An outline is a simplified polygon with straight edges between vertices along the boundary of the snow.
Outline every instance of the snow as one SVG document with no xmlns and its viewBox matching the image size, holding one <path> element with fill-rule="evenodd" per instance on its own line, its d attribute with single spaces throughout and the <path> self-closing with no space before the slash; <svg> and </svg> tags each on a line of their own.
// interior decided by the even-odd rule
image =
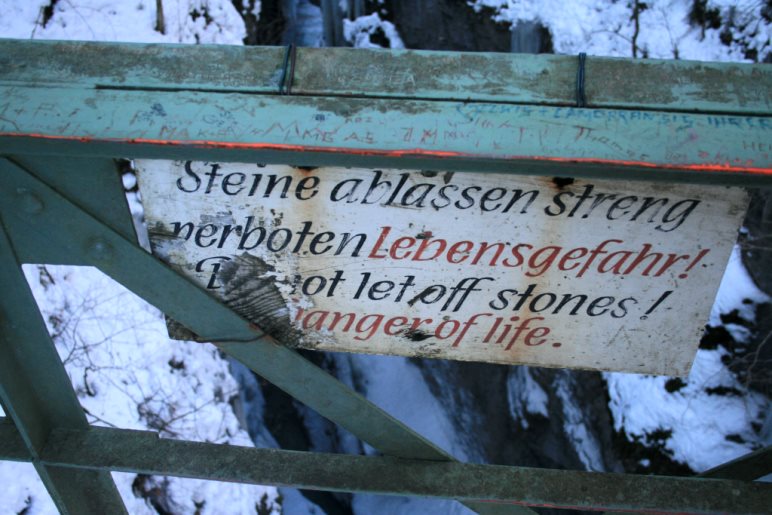
<svg viewBox="0 0 772 515">
<path fill-rule="evenodd" d="M 763 427 L 772 406 L 769 399 L 758 393 L 748 390 L 723 363 L 721 358 L 728 352 L 719 346 L 716 350 L 699 350 L 685 386 L 671 393 L 664 387 L 669 378 L 616 373 L 605 374 L 611 401 L 609 406 L 612 413 L 616 431 L 623 431 L 630 440 L 644 441 L 657 431 L 673 431 L 663 444 L 674 460 L 686 464 L 696 471 L 703 471 L 741 456 L 759 447 L 770 443 L 769 433 L 753 431 L 753 424 Z M 753 319 L 753 315 L 744 299 L 753 299 L 755 303 L 769 300 L 751 281 L 739 258 L 739 253 L 736 249 L 722 280 L 710 324 L 719 324 L 718 314 L 738 309 L 748 321 Z M 720 387 L 737 393 L 726 395 L 715 394 L 715 389 Z"/>
<path fill-rule="evenodd" d="M 512 418 L 520 423 L 523 429 L 527 429 L 529 425 L 527 414 L 540 415 L 546 418 L 548 417 L 548 396 L 542 387 L 534 380 L 528 367 L 512 367 L 509 372 L 507 380 L 507 389 L 509 409 Z"/>
<path fill-rule="evenodd" d="M 0 18 L 0 37 L 26 39 L 33 38 L 39 26 L 37 22 L 42 19 L 42 10 L 45 5 L 49 4 L 49 0 L 28 0 L 21 2 L 9 0 L 2 0 L 0 3 L 0 10 L 3 14 Z"/>
<path fill-rule="evenodd" d="M 381 46 L 371 41 L 372 36 L 379 30 L 381 30 L 389 43 L 389 48 L 396 49 L 404 48 L 404 44 L 399 35 L 394 25 L 390 22 L 381 19 L 378 13 L 373 13 L 366 16 L 361 16 L 353 20 L 344 19 L 344 36 L 345 40 L 353 44 L 354 47 L 361 48 L 381 48 Z"/>
<path fill-rule="evenodd" d="M 769 24 L 761 22 L 764 3 L 751 0 L 709 0 L 706 7 L 720 9 L 723 18 L 735 19 L 732 31 L 735 40 L 728 46 L 721 43 L 721 29 L 703 29 L 690 23 L 689 14 L 693 4 L 692 0 L 651 0 L 644 3 L 648 7 L 639 14 L 640 28 L 636 41 L 640 57 L 671 59 L 675 58 L 706 61 L 747 61 L 741 42 L 745 42 L 758 51 L 760 62 L 770 53 L 770 33 Z M 493 19 L 516 27 L 519 22 L 539 22 L 550 30 L 556 54 L 575 54 L 585 51 L 588 55 L 630 57 L 635 30 L 628 2 L 612 2 L 600 0 L 577 0 L 570 2 L 559 0 L 478 0 L 469 3 L 480 12 L 484 7 L 493 11 Z"/>
<path fill-rule="evenodd" d="M 0 461 L 0 496 L 1 501 L 0 506 L 0 515 L 14 515 L 21 513 L 32 515 L 43 514 L 56 514 L 57 512 L 53 503 L 43 487 L 38 474 L 31 463 L 16 463 Z"/>
<path fill-rule="evenodd" d="M 463 461 L 468 461 L 467 451 L 457 439 L 454 427 L 443 407 L 431 393 L 418 368 L 406 358 L 393 356 L 354 355 L 352 361 L 363 376 L 362 381 L 367 398 L 388 413 L 441 448 Z M 370 454 L 375 454 L 375 450 L 366 445 Z"/>
<path fill-rule="evenodd" d="M 118 2 L 111 0 L 96 0 L 60 1 L 55 3 L 53 15 L 43 27 L 43 10 L 50 2 L 42 0 L 19 2 L 12 0 L 1 0 L 0 11 L 4 14 L 0 20 L 0 37 L 72 40 L 89 40 L 158 43 L 187 43 L 240 44 L 247 33 L 242 19 L 229 0 L 163 0 L 165 33 L 156 30 L 157 15 L 155 0 L 141 0 Z"/>
<path fill-rule="evenodd" d="M 571 442 L 586 470 L 591 471 L 604 471 L 605 467 L 600 449 L 600 445 L 590 429 L 585 419 L 586 415 L 577 407 L 577 403 L 572 392 L 576 390 L 571 383 L 576 379 L 571 375 L 563 371 L 555 377 L 554 384 L 557 396 L 562 402 L 564 426 L 565 433 Z"/>
<path fill-rule="evenodd" d="M 747 320 L 754 320 L 754 305 L 771 301 L 769 297 L 757 287 L 742 264 L 741 251 L 738 245 L 733 250 L 727 267 L 720 283 L 719 291 L 710 314 L 709 325 L 716 326 L 721 324 L 720 315 L 737 309 L 740 316 Z"/>
<path fill-rule="evenodd" d="M 242 8 L 247 12 L 259 18 L 260 13 L 261 9 L 261 0 L 242 0 Z"/>
</svg>

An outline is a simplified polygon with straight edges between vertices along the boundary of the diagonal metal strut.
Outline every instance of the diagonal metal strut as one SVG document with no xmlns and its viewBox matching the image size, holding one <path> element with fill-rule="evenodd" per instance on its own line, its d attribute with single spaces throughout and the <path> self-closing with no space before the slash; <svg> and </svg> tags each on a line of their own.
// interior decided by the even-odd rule
<svg viewBox="0 0 772 515">
<path fill-rule="evenodd" d="M 281 389 L 385 454 L 396 457 L 438 461 L 453 460 L 450 455 L 294 351 L 279 344 L 210 295 L 151 255 L 62 196 L 42 181 L 7 159 L 0 161 L 0 203 L 3 207 L 3 216 L 31 235 L 47 235 L 44 242 L 30 238 L 31 245 L 55 245 L 72 261 L 95 266 L 207 340 L 218 341 L 217 346 Z M 532 513 L 527 508 L 474 503 L 466 505 L 480 513 Z M 30 202 L 44 207 L 33 217 L 23 215 L 23 206 Z M 34 255 L 34 248 L 29 248 L 29 256 Z"/>
</svg>

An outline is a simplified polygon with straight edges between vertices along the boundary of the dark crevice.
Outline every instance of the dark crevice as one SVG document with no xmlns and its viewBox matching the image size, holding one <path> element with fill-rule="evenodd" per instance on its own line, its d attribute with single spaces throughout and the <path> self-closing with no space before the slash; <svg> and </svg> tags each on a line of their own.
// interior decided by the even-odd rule
<svg viewBox="0 0 772 515">
<path fill-rule="evenodd" d="M 282 7 L 282 0 L 262 0 L 259 4 L 259 16 L 254 13 L 255 5 L 259 3 L 255 0 L 249 0 L 246 4 L 241 0 L 231 0 L 234 6 L 244 21 L 247 36 L 243 39 L 244 44 L 249 46 L 262 45 L 269 45 L 276 46 L 282 44 L 284 32 L 287 24 Z"/>
<path fill-rule="evenodd" d="M 41 24 L 44 29 L 50 20 L 54 17 L 55 7 L 59 0 L 51 0 L 49 4 L 42 8 L 42 17 Z"/>
<path fill-rule="evenodd" d="M 168 478 L 152 476 L 144 474 L 138 474 L 132 483 L 132 491 L 135 496 L 143 499 L 160 515 L 174 515 L 180 512 L 180 508 L 173 504 L 168 490 L 169 484 Z"/>
<path fill-rule="evenodd" d="M 291 396 L 269 382 L 255 375 L 263 394 L 265 405 L 263 421 L 266 427 L 281 448 L 286 450 L 307 451 L 313 450 L 311 440 L 302 413 L 302 409 Z M 307 499 L 322 509 L 326 515 L 353 515 L 349 497 L 345 494 L 337 494 L 321 491 L 299 489 L 300 493 Z M 300 351 L 305 357 L 316 364 L 324 360 L 324 353 Z"/>
<path fill-rule="evenodd" d="M 383 9 L 389 13 L 382 17 L 393 21 L 406 47 L 413 49 L 440 50 L 509 52 L 511 45 L 511 34 L 508 24 L 495 22 L 492 17 L 493 9 L 485 8 L 477 12 L 465 2 L 460 0 L 392 0 L 384 3 Z M 427 20 L 431 20 L 431 30 L 427 30 Z"/>
<path fill-rule="evenodd" d="M 687 385 L 682 379 L 675 377 L 677 378 L 671 378 L 667 380 L 665 384 L 665 388 L 668 393 L 674 393 L 687 386 Z"/>
<path fill-rule="evenodd" d="M 232 3 L 243 19 L 246 31 L 246 35 L 243 40 L 243 43 L 248 46 L 260 45 L 259 40 L 260 17 L 261 18 L 270 14 L 262 10 L 271 2 L 264 1 L 261 3 L 256 0 L 232 0 Z M 256 5 L 261 8 L 258 14 L 254 13 Z"/>
</svg>

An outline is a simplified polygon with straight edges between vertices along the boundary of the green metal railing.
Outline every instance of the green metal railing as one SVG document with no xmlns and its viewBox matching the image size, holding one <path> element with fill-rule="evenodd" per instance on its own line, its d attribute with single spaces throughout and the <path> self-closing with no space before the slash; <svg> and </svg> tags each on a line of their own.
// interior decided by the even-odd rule
<svg viewBox="0 0 772 515">
<path fill-rule="evenodd" d="M 719 479 L 659 477 L 463 464 L 289 348 L 284 347 L 139 246 L 114 160 L 118 158 L 204 159 L 224 161 L 454 170 L 656 181 L 673 181 L 760 186 L 772 184 L 770 149 L 772 71 L 766 66 L 588 58 L 586 68 L 586 108 L 575 108 L 576 57 L 299 48 L 291 95 L 279 95 L 284 48 L 200 47 L 0 40 L 0 281 L 0 399 L 8 416 L 0 421 L 0 459 L 32 461 L 60 511 L 73 514 L 126 512 L 108 471 L 127 471 L 339 491 L 455 498 L 479 513 L 532 513 L 528 506 L 668 513 L 766 513 L 772 505 L 772 486 L 749 481 L 772 472 L 769 448 L 714 473 Z M 245 448 L 159 439 L 153 433 L 89 427 L 20 268 L 22 263 L 90 265 L 99 269 L 314 410 L 382 452 L 382 458 Z"/>
</svg>

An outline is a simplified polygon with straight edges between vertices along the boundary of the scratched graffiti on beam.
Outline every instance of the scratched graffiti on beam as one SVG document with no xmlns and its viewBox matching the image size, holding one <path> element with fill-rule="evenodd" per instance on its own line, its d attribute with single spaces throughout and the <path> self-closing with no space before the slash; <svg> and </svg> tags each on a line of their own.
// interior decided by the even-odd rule
<svg viewBox="0 0 772 515">
<path fill-rule="evenodd" d="M 297 167 L 273 165 L 138 160 L 139 178 L 154 253 L 180 270 L 280 342 L 301 348 L 675 375 L 688 375 L 700 336 L 747 205 L 747 193 L 739 188 L 604 181 L 449 172 Z M 187 336 L 172 324 L 174 336 Z"/>
<path fill-rule="evenodd" d="M 18 144 L 87 145 L 90 150 L 100 145 L 136 145 L 141 151 L 164 148 L 171 155 L 182 149 L 240 151 L 347 155 L 361 163 L 373 157 L 402 158 L 459 159 L 449 167 L 478 158 L 509 164 L 514 161 L 563 169 L 558 173 L 570 173 L 574 163 L 592 168 L 615 166 L 624 174 L 632 168 L 645 168 L 655 174 L 664 170 L 715 172 L 716 177 L 751 174 L 759 178 L 771 175 L 768 136 L 772 123 L 766 116 L 660 112 L 630 109 L 594 109 L 497 103 L 358 98 L 278 97 L 255 95 L 209 95 L 193 91 L 167 92 L 123 91 L 107 89 L 67 91 L 65 100 L 36 95 L 30 88 L 5 88 L 0 106 L 0 139 L 20 139 Z M 121 116 L 94 116 L 95 111 L 108 113 L 120 110 Z"/>
</svg>

